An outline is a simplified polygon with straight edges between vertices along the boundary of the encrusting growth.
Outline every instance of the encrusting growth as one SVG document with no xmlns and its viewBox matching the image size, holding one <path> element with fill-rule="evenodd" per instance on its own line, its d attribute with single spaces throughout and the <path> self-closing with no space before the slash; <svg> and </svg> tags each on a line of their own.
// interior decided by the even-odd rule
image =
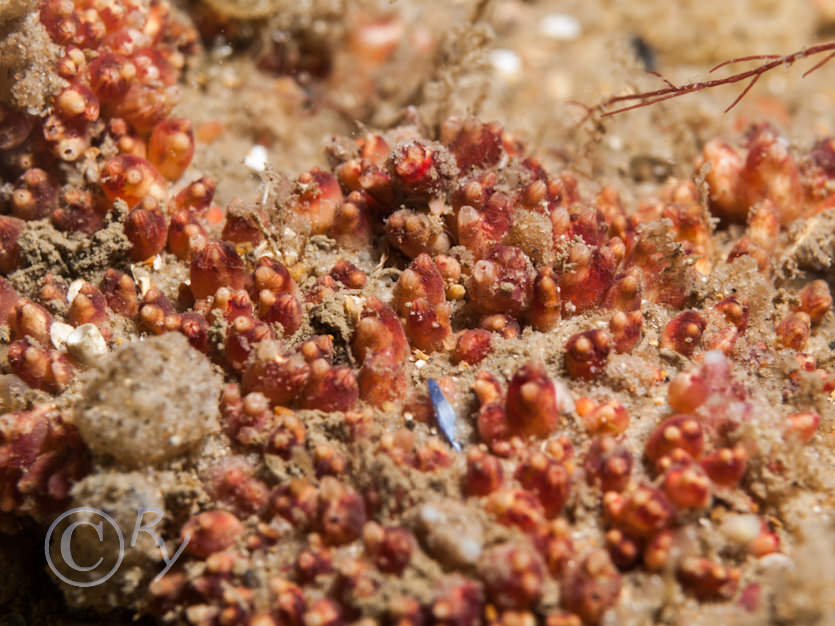
<svg viewBox="0 0 835 626">
<path fill-rule="evenodd" d="M 780 499 L 808 478 L 797 459 L 825 459 L 832 427 L 832 296 L 828 282 L 804 266 L 785 279 L 790 234 L 835 206 L 835 143 L 829 138 L 808 149 L 791 147 L 770 124 L 755 125 L 741 138 L 707 140 L 690 178 L 665 181 L 654 198 L 631 206 L 613 186 L 598 187 L 569 170 L 552 173 L 499 123 L 452 117 L 442 121 L 435 136 L 411 114 L 385 132 L 367 129 L 328 144 L 327 165 L 301 172 L 275 193 L 266 185 L 261 200 L 215 204 L 219 183 L 193 163 L 207 130 L 185 117 L 171 117 L 180 75 L 208 32 L 237 26 L 200 13 L 197 25 L 168 3 L 139 0 L 44 0 L 38 18 L 61 53 L 55 71 L 65 79 L 42 116 L 0 107 L 0 302 L 4 349 L 0 425 L 0 507 L 5 521 L 27 517 L 42 526 L 92 493 L 104 504 L 118 487 L 157 504 L 166 538 L 191 538 L 177 564 L 145 589 L 113 584 L 96 592 L 63 587 L 73 604 L 98 608 L 124 607 L 164 621 L 205 626 L 480 625 L 592 626 L 623 621 L 625 605 L 656 580 L 677 603 L 722 602 L 757 619 L 771 604 L 749 585 L 765 585 L 763 557 L 791 550 L 797 541 Z M 761 66 L 728 78 L 610 99 L 601 110 L 606 116 L 720 84 L 753 81 L 778 65 L 832 52 L 835 44 L 822 44 L 782 58 L 756 57 Z M 301 62 L 312 52 L 303 46 L 273 62 Z M 695 180 L 704 171 L 705 197 Z"/>
</svg>

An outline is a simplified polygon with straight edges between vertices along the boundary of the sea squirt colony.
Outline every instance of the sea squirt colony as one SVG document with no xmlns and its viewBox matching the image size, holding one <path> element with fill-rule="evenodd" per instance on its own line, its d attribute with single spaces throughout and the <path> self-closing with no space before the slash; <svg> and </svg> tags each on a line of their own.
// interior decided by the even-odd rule
<svg viewBox="0 0 835 626">
<path fill-rule="evenodd" d="M 640 575 L 664 576 L 682 592 L 681 601 L 723 601 L 753 613 L 763 609 L 767 592 L 753 574 L 758 560 L 779 552 L 788 536 L 768 486 L 793 475 L 785 451 L 821 444 L 835 374 L 816 364 L 827 348 L 817 329 L 832 322 L 830 287 L 821 279 L 790 283 L 785 272 L 816 269 L 792 234 L 835 206 L 835 139 L 803 152 L 790 148 L 770 125 L 753 126 L 736 144 L 708 141 L 691 180 L 669 180 L 658 200 L 627 208 L 611 186 L 584 193 L 573 172 L 550 173 L 497 123 L 450 118 L 434 138 L 418 121 L 328 144 L 329 168 L 300 173 L 287 195 L 274 202 L 216 206 L 212 178 L 185 179 L 195 151 L 192 122 L 171 115 L 181 69 L 200 44 L 193 25 L 163 1 L 45 0 L 39 20 L 61 52 L 54 71 L 65 81 L 43 116 L 1 108 L 0 322 L 6 325 L 3 396 L 10 411 L 0 417 L 2 514 L 47 524 L 67 507 L 88 504 L 118 512 L 126 492 L 165 508 L 168 535 L 190 537 L 184 556 L 168 574 L 152 582 L 157 563 L 138 547 L 132 555 L 136 570 L 108 581 L 106 590 L 65 588 L 69 601 L 102 609 L 123 605 L 171 621 L 198 625 L 481 624 L 597 625 L 635 590 Z M 761 370 L 776 380 L 767 393 L 754 384 Z M 32 276 L 45 263 L 56 270 Z"/>
</svg>

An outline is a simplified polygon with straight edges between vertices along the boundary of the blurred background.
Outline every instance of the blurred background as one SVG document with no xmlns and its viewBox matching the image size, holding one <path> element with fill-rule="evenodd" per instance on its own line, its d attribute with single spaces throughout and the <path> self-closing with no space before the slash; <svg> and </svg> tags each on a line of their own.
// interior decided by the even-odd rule
<svg viewBox="0 0 835 626">
<path fill-rule="evenodd" d="M 656 72 L 676 85 L 705 79 L 713 65 L 741 56 L 790 53 L 835 36 L 835 0 L 703 0 L 695 2 L 600 0 L 452 0 L 445 2 L 421 0 L 257 0 L 207 0 L 183 5 L 198 24 L 208 53 L 191 69 L 181 112 L 207 125 L 206 135 L 216 134 L 199 156 L 208 169 L 228 168 L 218 191 L 221 201 L 236 196 L 248 173 L 238 167 L 255 142 L 266 147 L 270 165 L 291 175 L 323 161 L 322 145 L 329 135 L 356 133 L 362 126 L 386 128 L 401 121 L 405 107 L 414 107 L 423 122 L 435 129 L 445 116 L 474 114 L 504 124 L 550 166 L 570 166 L 599 183 L 627 178 L 638 185 L 668 176 L 689 174 L 704 141 L 716 135 L 736 136 L 753 122 L 769 121 L 801 145 L 835 132 L 835 61 L 803 79 L 802 74 L 816 62 L 807 60 L 771 71 L 731 113 L 722 114 L 746 83 L 721 87 L 602 120 L 583 122 L 587 109 L 612 96 L 664 87 Z M 721 68 L 709 77 L 722 77 L 754 66 L 754 61 Z"/>
</svg>

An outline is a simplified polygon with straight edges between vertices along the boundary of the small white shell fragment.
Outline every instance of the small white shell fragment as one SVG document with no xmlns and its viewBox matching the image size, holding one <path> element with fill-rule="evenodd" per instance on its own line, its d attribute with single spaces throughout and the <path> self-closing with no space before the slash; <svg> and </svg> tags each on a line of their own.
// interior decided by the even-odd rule
<svg viewBox="0 0 835 626">
<path fill-rule="evenodd" d="M 72 282 L 69 286 L 67 292 L 67 301 L 70 305 L 72 303 L 84 285 L 86 281 L 81 279 L 77 279 Z"/>
<path fill-rule="evenodd" d="M 61 322 L 54 322 L 50 327 L 50 339 L 52 344 L 55 349 L 61 349 L 64 345 L 68 336 L 74 331 L 74 327 L 68 324 Z"/>
<path fill-rule="evenodd" d="M 262 172 L 265 170 L 268 157 L 267 149 L 263 145 L 255 144 L 250 150 L 244 158 L 244 164 L 250 169 L 256 172 Z"/>
<path fill-rule="evenodd" d="M 255 258 L 259 258 L 263 256 L 274 257 L 275 255 L 273 251 L 272 247 L 268 241 L 265 240 L 258 244 L 253 251 L 253 255 Z"/>
<path fill-rule="evenodd" d="M 553 39 L 560 40 L 572 40 L 579 37 L 582 30 L 580 22 L 573 16 L 566 14 L 553 13 L 547 15 L 540 21 L 539 28 L 541 33 Z"/>
<path fill-rule="evenodd" d="M 147 292 L 151 287 L 151 281 L 150 274 L 147 268 L 139 264 L 135 264 L 130 266 L 132 276 L 139 289 L 140 296 L 144 297 Z"/>
<path fill-rule="evenodd" d="M 346 313 L 355 321 L 359 320 L 364 307 L 364 300 L 359 297 L 350 295 L 345 297 L 344 306 Z"/>
<path fill-rule="evenodd" d="M 748 545 L 758 536 L 761 530 L 761 521 L 756 515 L 750 514 L 728 514 L 722 521 L 721 530 L 727 539 L 732 542 L 742 546 Z"/>
<path fill-rule="evenodd" d="M 566 384 L 560 379 L 554 378 L 552 381 L 554 386 L 556 405 L 559 414 L 564 415 L 574 412 L 575 408 L 575 403 L 571 392 Z"/>
<path fill-rule="evenodd" d="M 511 50 L 497 48 L 492 50 L 488 54 L 489 61 L 500 74 L 507 78 L 516 78 L 521 70 L 522 64 L 521 60 L 517 54 Z"/>
<path fill-rule="evenodd" d="M 80 326 L 72 331 L 66 338 L 65 343 L 68 353 L 79 361 L 87 365 L 91 365 L 108 352 L 107 344 L 97 327 L 94 324 L 88 323 Z"/>
</svg>

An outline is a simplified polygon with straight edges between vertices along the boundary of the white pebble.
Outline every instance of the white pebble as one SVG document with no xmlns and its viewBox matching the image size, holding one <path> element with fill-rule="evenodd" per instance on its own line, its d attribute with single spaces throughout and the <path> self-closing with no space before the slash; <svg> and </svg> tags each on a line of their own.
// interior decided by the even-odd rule
<svg viewBox="0 0 835 626">
<path fill-rule="evenodd" d="M 261 172 L 265 171 L 268 155 L 266 148 L 261 145 L 254 145 L 247 154 L 244 160 L 244 164 L 250 169 L 256 172 Z"/>
<path fill-rule="evenodd" d="M 496 70 L 506 78 L 512 78 L 517 76 L 521 70 L 522 65 L 521 60 L 515 52 L 505 49 L 494 49 L 489 52 L 489 58 L 490 62 Z"/>
<path fill-rule="evenodd" d="M 95 363 L 108 352 L 107 344 L 97 327 L 94 324 L 88 323 L 80 326 L 72 331 L 66 338 L 65 344 L 68 352 L 75 358 L 84 364 L 91 365 Z"/>
<path fill-rule="evenodd" d="M 728 514 L 722 521 L 721 530 L 728 540 L 742 546 L 747 545 L 753 541 L 759 534 L 761 530 L 761 521 L 756 515 L 750 514 Z"/>
<path fill-rule="evenodd" d="M 540 32 L 548 37 L 559 40 L 572 40 L 579 37 L 582 29 L 579 21 L 570 14 L 547 14 L 540 22 Z"/>
</svg>

